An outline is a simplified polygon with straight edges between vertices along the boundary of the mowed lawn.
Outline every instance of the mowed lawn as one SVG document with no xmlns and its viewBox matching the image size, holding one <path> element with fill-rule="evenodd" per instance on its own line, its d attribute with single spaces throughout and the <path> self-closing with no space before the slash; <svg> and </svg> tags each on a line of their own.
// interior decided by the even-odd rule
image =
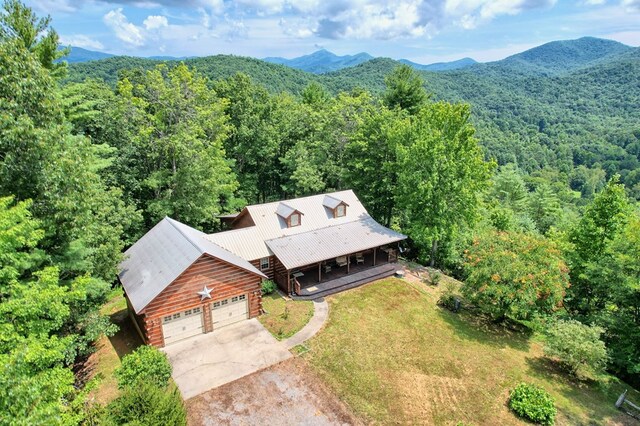
<svg viewBox="0 0 640 426">
<path fill-rule="evenodd" d="M 472 316 L 452 313 L 437 307 L 437 292 L 422 285 L 392 278 L 373 283 L 329 298 L 330 317 L 325 329 L 308 343 L 310 351 L 304 356 L 336 393 L 365 421 L 386 424 L 463 424 L 470 425 L 526 424 L 514 416 L 506 406 L 509 392 L 520 381 L 532 382 L 542 386 L 552 394 L 558 408 L 557 424 L 573 425 L 588 424 L 635 424 L 634 420 L 616 410 L 613 404 L 624 387 L 619 384 L 600 386 L 574 383 L 543 358 L 540 344 L 526 335 L 483 323 Z"/>
<path fill-rule="evenodd" d="M 304 327 L 313 315 L 314 311 L 313 302 L 307 301 L 301 301 L 285 300 L 278 292 L 274 292 L 268 295 L 264 295 L 262 299 L 262 306 L 265 313 L 261 315 L 258 319 L 278 340 L 282 340 L 292 336 Z"/>
</svg>

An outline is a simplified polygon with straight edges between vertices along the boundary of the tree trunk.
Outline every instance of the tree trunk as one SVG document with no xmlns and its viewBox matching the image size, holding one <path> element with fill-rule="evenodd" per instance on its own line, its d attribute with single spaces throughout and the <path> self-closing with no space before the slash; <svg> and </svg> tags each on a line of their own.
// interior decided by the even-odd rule
<svg viewBox="0 0 640 426">
<path fill-rule="evenodd" d="M 437 251 L 438 247 L 438 243 L 437 240 L 433 240 L 431 250 L 430 263 L 430 267 L 434 267 L 435 265 L 435 258 Z"/>
</svg>

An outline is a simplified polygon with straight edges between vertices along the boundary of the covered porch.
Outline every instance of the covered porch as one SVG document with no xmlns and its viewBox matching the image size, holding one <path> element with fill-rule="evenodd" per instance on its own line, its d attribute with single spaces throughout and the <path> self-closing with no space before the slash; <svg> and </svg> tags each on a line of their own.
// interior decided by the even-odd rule
<svg viewBox="0 0 640 426">
<path fill-rule="evenodd" d="M 349 286 L 362 284 L 377 279 L 383 275 L 387 276 L 393 274 L 395 267 L 389 265 L 397 260 L 399 249 L 398 243 L 407 237 L 384 227 L 368 217 L 359 220 L 312 231 L 301 233 L 266 241 L 267 245 L 275 256 L 274 278 L 276 282 L 282 290 L 294 297 L 314 298 L 341 291 Z"/>
<path fill-rule="evenodd" d="M 392 247 L 388 246 L 377 247 L 359 252 L 322 261 L 315 264 L 307 265 L 288 271 L 292 292 L 291 296 L 295 299 L 313 299 L 331 294 L 351 288 L 385 277 L 393 275 L 397 268 L 396 264 L 398 253 L 397 244 Z"/>
</svg>

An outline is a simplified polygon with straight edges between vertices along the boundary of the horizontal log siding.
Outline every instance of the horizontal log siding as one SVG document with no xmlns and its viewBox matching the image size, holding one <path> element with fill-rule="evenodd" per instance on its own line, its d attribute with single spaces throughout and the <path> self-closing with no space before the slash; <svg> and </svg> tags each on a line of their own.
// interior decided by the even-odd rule
<svg viewBox="0 0 640 426">
<path fill-rule="evenodd" d="M 279 260 L 274 255 L 274 274 L 275 280 L 279 288 L 286 294 L 291 294 L 291 286 L 289 280 L 289 272 Z"/>
<path fill-rule="evenodd" d="M 274 280 L 274 266 L 275 256 L 269 256 L 269 268 L 263 271 L 260 267 L 260 259 L 250 261 L 251 264 L 266 275 L 270 280 Z"/>
<path fill-rule="evenodd" d="M 261 314 L 261 277 L 235 266 L 206 255 L 204 255 L 188 268 L 143 310 L 144 329 L 149 344 L 160 347 L 164 346 L 164 340 L 162 334 L 162 318 L 173 313 L 200 306 L 203 312 L 205 332 L 212 332 L 211 309 L 210 305 L 213 301 L 225 299 L 236 295 L 247 294 L 249 305 L 249 317 L 253 318 Z M 212 298 L 201 301 L 197 292 L 202 290 L 205 285 L 212 290 L 211 294 Z"/>
</svg>

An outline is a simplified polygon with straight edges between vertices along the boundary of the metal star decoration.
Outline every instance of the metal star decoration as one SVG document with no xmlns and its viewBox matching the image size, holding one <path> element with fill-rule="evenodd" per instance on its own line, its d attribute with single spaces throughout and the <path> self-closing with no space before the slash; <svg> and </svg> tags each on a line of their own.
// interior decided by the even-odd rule
<svg viewBox="0 0 640 426">
<path fill-rule="evenodd" d="M 197 294 L 201 296 L 201 301 L 205 300 L 206 299 L 211 299 L 211 295 L 212 289 L 207 289 L 209 288 L 205 285 L 203 289 L 203 290 L 197 292 Z"/>
</svg>

